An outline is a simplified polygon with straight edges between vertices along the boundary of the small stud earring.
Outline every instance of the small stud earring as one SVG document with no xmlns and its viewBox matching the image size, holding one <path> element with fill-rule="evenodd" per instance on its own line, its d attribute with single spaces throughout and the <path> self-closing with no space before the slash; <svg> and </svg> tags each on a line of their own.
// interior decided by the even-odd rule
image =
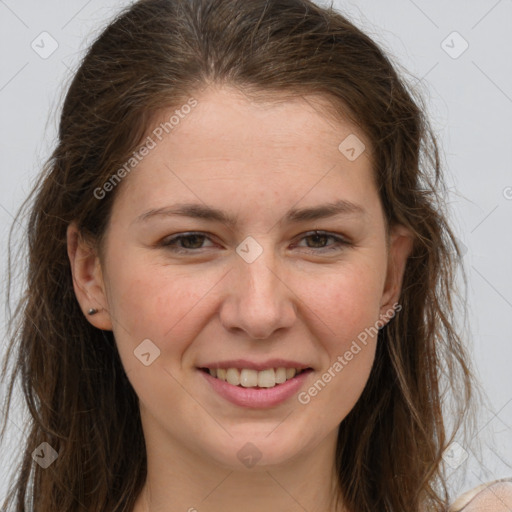
<svg viewBox="0 0 512 512">
<path fill-rule="evenodd" d="M 97 313 L 98 311 L 98 310 L 94 308 L 90 308 L 88 311 L 89 316 L 90 315 L 93 315 Z"/>
</svg>

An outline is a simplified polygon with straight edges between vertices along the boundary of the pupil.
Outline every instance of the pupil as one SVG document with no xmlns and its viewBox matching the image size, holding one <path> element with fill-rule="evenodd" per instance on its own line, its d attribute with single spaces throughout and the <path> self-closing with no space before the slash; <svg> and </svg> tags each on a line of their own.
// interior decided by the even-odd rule
<svg viewBox="0 0 512 512">
<path fill-rule="evenodd" d="M 195 247 L 196 246 L 192 243 L 193 244 L 189 244 L 190 241 L 196 240 L 196 242 L 199 238 L 199 246 L 201 245 L 201 241 L 202 235 L 189 235 L 189 236 L 183 239 L 183 241 L 185 244 L 186 247 L 188 244 L 189 246 L 185 248 L 194 248 L 190 246 L 191 245 Z"/>
<path fill-rule="evenodd" d="M 310 236 L 314 241 L 314 244 L 318 242 L 318 239 L 325 239 L 326 237 L 326 235 L 319 234 L 315 234 Z"/>
</svg>

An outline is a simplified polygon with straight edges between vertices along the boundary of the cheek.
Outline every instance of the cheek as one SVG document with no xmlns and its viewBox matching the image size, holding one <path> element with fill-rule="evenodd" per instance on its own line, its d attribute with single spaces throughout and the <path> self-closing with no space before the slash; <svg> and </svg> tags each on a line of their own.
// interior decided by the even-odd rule
<svg viewBox="0 0 512 512">
<path fill-rule="evenodd" d="M 197 319 L 196 306 L 212 287 L 208 279 L 197 279 L 184 272 L 164 266 L 151 264 L 141 258 L 126 255 L 116 260 L 113 253 L 110 261 L 117 261 L 117 265 L 112 265 L 108 273 L 109 307 L 113 322 L 113 328 L 120 354 L 129 367 L 133 364 L 133 352 L 143 340 L 148 339 L 163 351 L 168 351 L 170 345 L 177 354 L 185 348 L 180 345 L 180 340 L 188 340 L 187 334 L 183 332 L 192 317 Z M 199 327 L 196 321 L 195 326 Z"/>
<path fill-rule="evenodd" d="M 330 329 L 334 343 L 344 345 L 366 328 L 375 324 L 379 317 L 384 279 L 378 270 L 379 265 L 365 267 L 360 266 L 352 268 L 345 267 L 320 282 L 310 281 L 308 294 L 309 300 L 309 305 L 320 317 Z"/>
<path fill-rule="evenodd" d="M 196 284 L 195 293 L 191 293 L 185 284 L 187 280 L 167 277 L 155 267 L 144 269 L 145 273 L 134 273 L 118 272 L 115 277 L 115 286 L 112 290 L 116 320 L 113 324 L 116 344 L 123 367 L 141 403 L 152 411 L 157 410 L 172 397 L 173 406 L 183 409 L 194 408 L 196 417 L 201 417 L 201 408 L 194 403 L 179 383 L 180 379 L 174 372 L 192 342 L 203 327 L 201 323 L 201 298 L 212 286 L 204 282 Z M 174 419 L 170 417 L 165 419 L 165 424 L 170 424 Z"/>
<path fill-rule="evenodd" d="M 383 278 L 377 265 L 346 269 L 329 280 L 325 280 L 321 293 L 314 294 L 311 289 L 310 297 L 315 297 L 312 308 L 329 328 L 321 338 L 322 347 L 326 355 L 323 374 L 319 386 L 325 384 L 330 388 L 330 392 L 324 394 L 324 399 L 331 403 L 338 403 L 337 412 L 343 414 L 348 413 L 359 397 L 368 379 L 374 360 L 379 323 L 380 303 L 382 294 Z"/>
<path fill-rule="evenodd" d="M 380 293 L 380 281 L 376 279 L 368 279 L 369 275 L 358 274 L 359 277 L 349 277 L 330 281 L 316 299 L 315 309 L 328 327 L 327 334 L 320 338 L 322 349 L 326 357 L 316 380 L 298 398 L 299 402 L 304 405 L 311 404 L 310 414 L 323 416 L 327 430 L 334 423 L 339 424 L 351 411 L 360 397 L 368 380 L 374 361 L 378 330 L 377 321 L 379 317 Z"/>
<path fill-rule="evenodd" d="M 139 256 L 135 250 L 130 254 L 121 254 L 119 259 L 115 258 L 114 251 L 110 259 L 119 263 L 112 265 L 109 274 L 110 303 L 111 309 L 119 321 L 135 325 L 137 333 L 142 329 L 148 329 L 160 337 L 176 322 L 182 317 L 191 311 L 212 286 L 207 275 L 203 274 L 198 278 L 197 273 L 185 267 L 174 267 L 154 262 L 147 257 Z"/>
</svg>

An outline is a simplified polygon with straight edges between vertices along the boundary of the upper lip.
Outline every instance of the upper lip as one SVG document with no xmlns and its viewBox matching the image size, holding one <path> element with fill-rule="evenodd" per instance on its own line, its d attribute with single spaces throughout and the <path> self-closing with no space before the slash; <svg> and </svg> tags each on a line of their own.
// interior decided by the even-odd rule
<svg viewBox="0 0 512 512">
<path fill-rule="evenodd" d="M 209 363 L 199 366 L 199 368 L 218 369 L 220 368 L 225 369 L 231 368 L 246 369 L 251 369 L 259 371 L 265 370 L 271 368 L 280 368 L 278 367 L 289 368 L 304 369 L 311 368 L 309 365 L 294 361 L 282 359 L 270 359 L 266 361 L 258 362 L 241 359 L 222 361 Z"/>
</svg>

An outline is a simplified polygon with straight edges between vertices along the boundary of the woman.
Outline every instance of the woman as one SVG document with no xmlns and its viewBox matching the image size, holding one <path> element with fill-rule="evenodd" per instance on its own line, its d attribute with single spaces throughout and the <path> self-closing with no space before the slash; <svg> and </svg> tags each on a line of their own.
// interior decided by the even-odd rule
<svg viewBox="0 0 512 512">
<path fill-rule="evenodd" d="M 304 0 L 140 0 L 121 14 L 92 45 L 69 88 L 59 125 L 59 140 L 31 205 L 28 285 L 11 343 L 18 343 L 12 378 L 20 374 L 32 419 L 26 453 L 11 500 L 18 510 L 56 511 L 288 510 L 369 512 L 447 510 L 449 502 L 442 456 L 469 415 L 474 388 L 467 352 L 453 325 L 453 277 L 458 249 L 443 212 L 441 173 L 435 139 L 420 107 L 376 44 L 339 14 Z M 446 390 L 455 391 L 454 429 L 448 432 L 442 410 Z M 506 499 L 492 492 L 491 504 L 497 511 Z"/>
</svg>

